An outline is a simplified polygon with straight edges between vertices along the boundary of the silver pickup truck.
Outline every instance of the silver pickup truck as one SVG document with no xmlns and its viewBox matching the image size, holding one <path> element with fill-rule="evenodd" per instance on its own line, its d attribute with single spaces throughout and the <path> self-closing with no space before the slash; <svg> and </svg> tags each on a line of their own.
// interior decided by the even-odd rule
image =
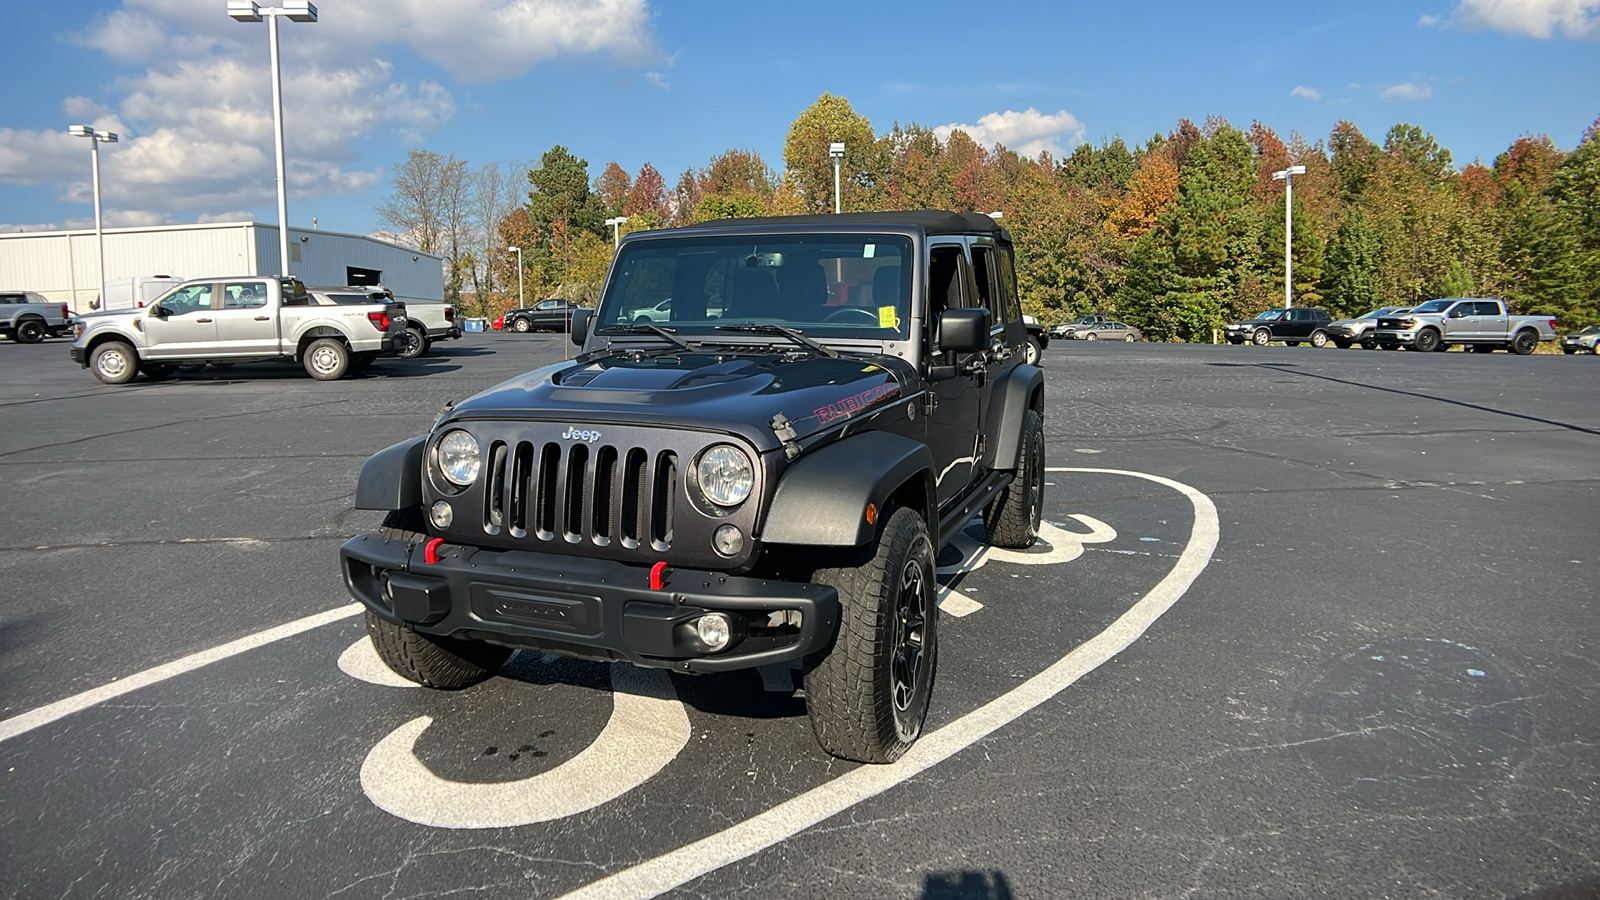
<svg viewBox="0 0 1600 900">
<path fill-rule="evenodd" d="M 1556 341 L 1555 318 L 1548 316 L 1510 315 L 1500 300 L 1473 298 L 1446 298 L 1426 301 L 1413 307 L 1409 312 L 1380 316 L 1373 332 L 1373 342 L 1386 349 L 1405 348 L 1420 351 L 1444 351 L 1457 344 L 1477 352 L 1492 352 L 1498 349 L 1509 349 L 1519 355 L 1532 354 L 1540 341 Z"/>
<path fill-rule="evenodd" d="M 49 336 L 61 336 L 68 333 L 70 313 L 67 304 L 50 301 L 42 295 L 29 291 L 2 291 L 0 295 L 0 335 L 19 343 L 37 343 Z"/>
<path fill-rule="evenodd" d="M 86 314 L 73 321 L 77 336 L 70 350 L 72 360 L 91 369 L 96 378 L 107 384 L 129 383 L 140 371 L 153 380 L 169 377 L 182 365 L 296 360 L 314 379 L 330 381 L 363 370 L 381 354 L 392 352 L 406 329 L 405 305 L 400 303 L 342 306 L 316 306 L 299 279 L 272 276 L 196 279 L 185 282 L 146 307 Z"/>
</svg>

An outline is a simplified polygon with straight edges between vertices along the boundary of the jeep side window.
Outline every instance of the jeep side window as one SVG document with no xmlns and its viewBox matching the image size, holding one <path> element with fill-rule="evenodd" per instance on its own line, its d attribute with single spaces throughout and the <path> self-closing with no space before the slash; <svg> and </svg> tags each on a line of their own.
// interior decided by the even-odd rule
<svg viewBox="0 0 1600 900">
<path fill-rule="evenodd" d="M 1000 304 L 1004 310 L 1003 317 L 1006 322 L 1014 322 L 1023 320 L 1015 283 L 1011 249 L 1007 247 L 999 247 L 995 256 L 995 262 L 999 271 L 998 283 L 1000 287 Z"/>
<path fill-rule="evenodd" d="M 929 332 L 932 336 L 931 342 L 930 363 L 934 365 L 956 365 L 955 353 L 939 350 L 938 323 L 943 310 L 968 307 L 966 287 L 970 279 L 966 258 L 962 246 L 934 246 L 930 254 L 927 313 Z"/>
<path fill-rule="evenodd" d="M 996 298 L 992 248 L 975 246 L 972 248 L 973 258 L 973 270 L 976 288 L 975 305 L 990 310 L 992 326 L 1001 326 L 1003 313 Z"/>
</svg>

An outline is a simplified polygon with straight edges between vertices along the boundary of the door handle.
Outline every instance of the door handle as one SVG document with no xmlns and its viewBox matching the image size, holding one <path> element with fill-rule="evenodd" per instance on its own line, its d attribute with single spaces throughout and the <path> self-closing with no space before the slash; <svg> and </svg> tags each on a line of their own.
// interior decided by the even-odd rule
<svg viewBox="0 0 1600 900">
<path fill-rule="evenodd" d="M 213 319 L 209 318 L 197 318 L 195 321 L 198 323 L 209 323 L 213 322 Z"/>
<path fill-rule="evenodd" d="M 257 316 L 253 318 L 256 321 L 270 321 L 270 317 L 266 316 Z"/>
</svg>

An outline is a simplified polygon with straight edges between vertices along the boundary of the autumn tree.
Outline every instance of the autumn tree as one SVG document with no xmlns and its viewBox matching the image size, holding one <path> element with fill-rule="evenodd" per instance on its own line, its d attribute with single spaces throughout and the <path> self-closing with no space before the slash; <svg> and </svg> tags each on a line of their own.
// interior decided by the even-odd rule
<svg viewBox="0 0 1600 900">
<path fill-rule="evenodd" d="M 655 228 L 663 226 L 669 220 L 671 212 L 667 199 L 664 180 L 659 171 L 647 161 L 641 167 L 623 207 L 622 214 L 639 223 L 642 228 Z"/>
<path fill-rule="evenodd" d="M 845 210 L 873 209 L 891 150 L 888 140 L 878 140 L 868 119 L 856 114 L 846 98 L 824 93 L 791 124 L 784 146 L 785 178 L 792 183 L 807 212 L 820 213 L 833 210 L 834 170 L 829 148 L 833 142 L 845 143 L 845 155 L 841 164 L 841 185 L 842 205 Z"/>
<path fill-rule="evenodd" d="M 606 217 L 615 217 L 623 214 L 623 209 L 632 190 L 632 180 L 628 173 L 617 162 L 611 161 L 596 181 L 594 188 Z"/>
</svg>

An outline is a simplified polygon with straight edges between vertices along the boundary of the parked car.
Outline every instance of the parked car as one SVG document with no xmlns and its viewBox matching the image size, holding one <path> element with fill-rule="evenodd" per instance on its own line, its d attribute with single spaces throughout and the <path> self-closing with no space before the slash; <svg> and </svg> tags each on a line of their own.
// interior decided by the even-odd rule
<svg viewBox="0 0 1600 900">
<path fill-rule="evenodd" d="M 0 335 L 19 343 L 36 343 L 42 341 L 48 336 L 62 336 L 70 331 L 70 312 L 67 303 L 54 302 L 39 294 L 31 291 L 0 291 Z"/>
<path fill-rule="evenodd" d="M 1108 321 L 1083 324 L 1070 334 L 1069 339 L 1090 341 L 1107 340 L 1130 342 L 1143 340 L 1142 332 L 1136 327 L 1122 322 Z"/>
<path fill-rule="evenodd" d="M 685 675 L 802 664 L 807 713 L 820 746 L 835 756 L 877 764 L 899 759 L 920 736 L 934 689 L 938 643 L 937 549 L 979 519 L 987 544 L 1024 550 L 1037 540 L 1045 491 L 1044 373 L 1021 359 L 1027 337 L 1017 296 L 1010 233 L 982 214 L 923 211 L 723 220 L 623 236 L 596 310 L 574 313 L 572 339 L 584 351 L 456 403 L 428 431 L 372 455 L 356 480 L 355 507 L 388 513 L 380 530 L 355 536 L 340 548 L 343 583 L 364 608 L 375 652 L 396 674 L 435 689 L 459 689 L 492 677 L 516 647 L 557 656 L 623 661 Z M 872 286 L 872 307 L 828 305 L 841 273 Z M 675 303 L 672 329 L 633 320 L 638 306 L 658 303 L 670 289 Z M 974 269 L 1002 277 L 973 281 Z"/>
<path fill-rule="evenodd" d="M 493 319 L 490 324 L 493 330 L 499 331 L 504 329 L 503 328 L 505 317 L 503 314 Z"/>
<path fill-rule="evenodd" d="M 299 279 L 270 276 L 240 276 L 186 281 L 147 307 L 95 312 L 73 319 L 76 338 L 69 352 L 73 361 L 91 369 L 95 377 L 105 384 L 125 384 L 142 372 L 153 381 L 169 377 L 182 366 L 268 361 L 298 361 L 314 379 L 329 381 L 360 372 L 381 354 L 392 350 L 404 327 L 405 308 L 401 303 L 323 306 L 315 302 Z"/>
<path fill-rule="evenodd" d="M 1057 323 L 1046 330 L 1051 337 L 1062 338 L 1071 338 L 1074 332 L 1085 326 L 1103 322 L 1117 321 L 1115 316 L 1104 314 L 1084 314 L 1064 323 Z"/>
<path fill-rule="evenodd" d="M 570 330 L 573 311 L 586 308 L 572 302 L 559 298 L 550 298 L 531 306 L 508 311 L 504 317 L 504 330 L 524 333 L 534 331 L 556 331 L 565 332 Z"/>
<path fill-rule="evenodd" d="M 1410 307 L 1394 306 L 1375 309 L 1355 318 L 1336 320 L 1327 327 L 1328 338 L 1340 349 L 1346 349 L 1358 343 L 1364 349 L 1375 349 L 1376 345 L 1372 335 L 1379 317 L 1409 312 Z"/>
<path fill-rule="evenodd" d="M 1309 307 L 1290 307 L 1265 310 L 1250 320 L 1228 323 L 1224 330 L 1225 339 L 1231 344 L 1237 345 L 1249 341 L 1257 345 L 1264 346 L 1272 342 L 1282 342 L 1294 347 L 1306 342 L 1320 348 L 1329 341 L 1328 327 L 1333 323 L 1331 317 L 1324 309 Z"/>
<path fill-rule="evenodd" d="M 1510 316 L 1501 300 L 1477 298 L 1440 298 L 1419 304 L 1406 313 L 1380 317 L 1373 337 L 1379 345 L 1427 352 L 1448 350 L 1452 345 L 1460 344 L 1477 352 L 1492 352 L 1498 349 L 1509 349 L 1519 355 L 1532 354 L 1540 341 L 1556 341 L 1555 318 L 1548 316 Z"/>
<path fill-rule="evenodd" d="M 1562 349 L 1564 353 L 1570 355 L 1585 350 L 1592 354 L 1600 355 L 1600 324 L 1593 324 L 1565 336 L 1562 341 Z"/>
</svg>

